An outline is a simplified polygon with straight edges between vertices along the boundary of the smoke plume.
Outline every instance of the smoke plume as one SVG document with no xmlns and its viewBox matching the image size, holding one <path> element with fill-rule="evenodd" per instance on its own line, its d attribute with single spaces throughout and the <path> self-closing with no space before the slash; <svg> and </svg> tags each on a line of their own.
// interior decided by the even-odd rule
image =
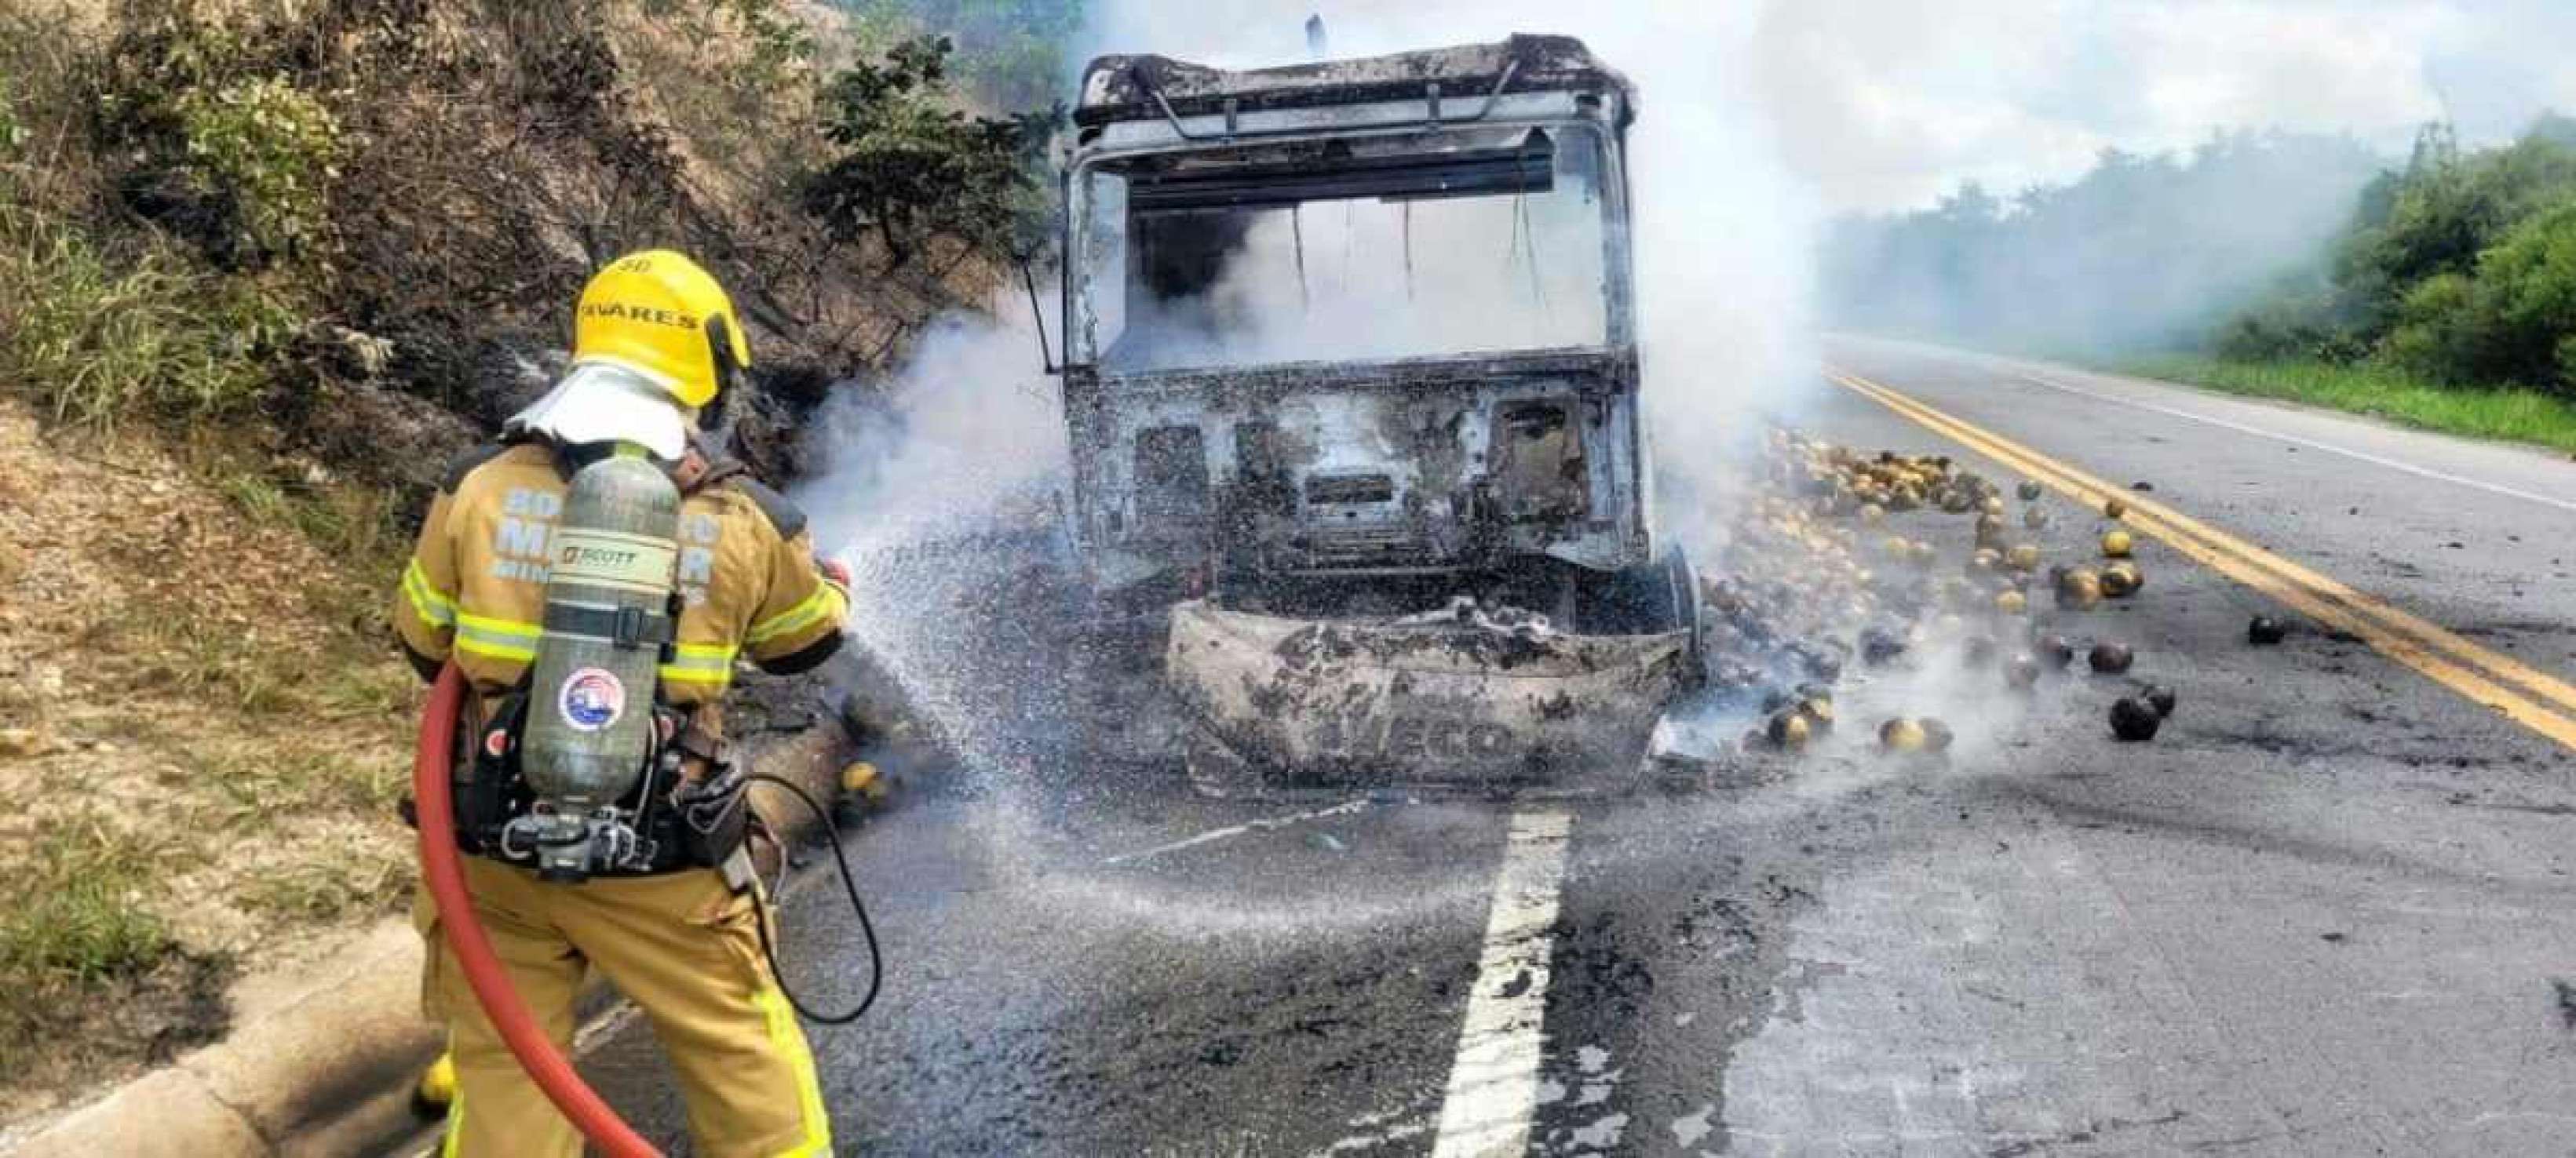
<svg viewBox="0 0 2576 1158">
<path fill-rule="evenodd" d="M 1689 482 L 1693 465 L 1727 455 L 1755 415 L 1790 405 L 1815 380 L 1810 309 L 1815 220 L 1807 192 L 1780 157 L 1751 54 L 1762 16 L 1758 6 L 1661 4 L 1635 0 L 1579 5 L 1518 0 L 1434 0 L 1402 6 L 1293 0 L 1230 0 L 1184 5 L 1142 0 L 1105 0 L 1096 10 L 1088 53 L 1151 52 L 1223 67 L 1262 67 L 1307 60 L 1306 19 L 1320 14 L 1335 58 L 1498 40 L 1517 32 L 1575 35 L 1639 86 L 1641 111 L 1629 151 L 1637 239 L 1641 332 L 1651 426 L 1663 465 Z"/>
<path fill-rule="evenodd" d="M 1624 2 L 1583 6 L 1438 0 L 1399 8 L 1338 2 L 1321 5 L 1333 57 L 1346 57 L 1496 40 L 1517 32 L 1574 34 L 1638 85 L 1641 112 L 1628 147 L 1648 421 L 1662 473 L 1665 522 L 1690 543 L 1719 521 L 1713 503 L 1764 413 L 1787 408 L 1815 381 L 1808 311 L 1813 224 L 1805 194 L 1775 153 L 1748 59 L 1757 14 L 1724 8 Z M 993 703 L 995 674 L 956 633 L 1008 578 L 1007 550 L 966 567 L 952 554 L 921 555 L 912 544 L 1048 527 L 1067 454 L 1055 383 L 1044 376 L 1024 301 L 1006 294 L 990 317 L 956 318 L 930 335 L 884 391 L 843 391 L 819 429 L 825 468 L 798 496 L 814 517 L 818 545 L 853 562 L 856 633 L 909 700 L 975 762 L 1024 766 L 1039 755 Z M 1237 342 L 1236 360 L 1258 359 L 1263 341 L 1300 342 L 1331 331 L 1350 353 L 1433 352 L 1503 302 L 1573 310 L 1596 272 L 1522 259 L 1513 278 L 1495 277 L 1494 253 L 1545 251 L 1553 226 L 1544 205 L 1499 216 L 1399 220 L 1389 205 L 1311 211 L 1301 221 L 1309 287 L 1405 281 L 1362 266 L 1402 247 L 1401 229 L 1418 227 L 1415 299 L 1435 299 L 1424 308 L 1355 310 L 1314 319 L 1290 301 L 1301 293 L 1296 279 L 1231 277 L 1219 281 L 1191 322 L 1202 340 Z M 1267 66 L 1309 60 L 1305 19 L 1319 7 L 1280 0 L 1225 0 L 1188 6 L 1106 0 L 1075 56 L 1145 51 L 1227 67 Z M 1272 226 L 1240 240 L 1257 262 L 1300 240 Z M 1488 260 L 1475 272 L 1437 267 L 1470 242 Z M 1269 322 L 1294 317 L 1303 332 L 1283 334 Z"/>
</svg>

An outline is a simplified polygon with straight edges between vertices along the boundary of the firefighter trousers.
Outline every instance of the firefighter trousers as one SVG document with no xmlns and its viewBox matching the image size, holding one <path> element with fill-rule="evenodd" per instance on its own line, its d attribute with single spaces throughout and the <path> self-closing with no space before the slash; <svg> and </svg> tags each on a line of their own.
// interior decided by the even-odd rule
<svg viewBox="0 0 2576 1158">
<path fill-rule="evenodd" d="M 587 969 L 595 969 L 643 1011 L 678 1077 L 697 1154 L 718 1158 L 829 1155 L 828 1124 L 812 1059 L 795 1016 L 761 955 L 752 898 L 732 892 L 715 870 L 692 870 L 651 877 L 595 879 L 575 886 L 542 882 L 530 871 L 468 855 L 463 866 L 479 919 L 517 990 L 559 1048 L 568 1048 L 575 1026 L 574 1003 Z M 414 923 L 427 941 L 423 1010 L 446 1024 L 458 1082 L 442 1153 L 474 1158 L 580 1158 L 580 1135 L 526 1076 L 484 1015 L 445 940 L 426 890 L 415 896 Z"/>
</svg>

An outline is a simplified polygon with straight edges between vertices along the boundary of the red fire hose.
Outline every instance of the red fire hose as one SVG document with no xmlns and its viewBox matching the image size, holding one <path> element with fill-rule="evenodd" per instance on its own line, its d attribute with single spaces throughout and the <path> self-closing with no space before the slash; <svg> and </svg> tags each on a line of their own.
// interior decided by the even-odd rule
<svg viewBox="0 0 2576 1158">
<path fill-rule="evenodd" d="M 659 1152 L 618 1116 L 583 1080 L 546 1034 L 512 985 L 476 918 L 464 878 L 453 823 L 450 779 L 457 723 L 467 686 L 459 670 L 451 664 L 442 671 L 430 694 L 418 739 L 414 776 L 422 871 L 452 950 L 485 1013 L 526 1073 L 588 1141 L 612 1158 L 659 1158 Z"/>
</svg>

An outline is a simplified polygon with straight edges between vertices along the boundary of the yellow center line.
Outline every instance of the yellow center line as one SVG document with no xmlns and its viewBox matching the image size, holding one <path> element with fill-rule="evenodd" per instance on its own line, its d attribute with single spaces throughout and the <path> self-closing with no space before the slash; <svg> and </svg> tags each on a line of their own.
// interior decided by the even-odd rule
<svg viewBox="0 0 2576 1158">
<path fill-rule="evenodd" d="M 1833 381 L 2096 509 L 2114 496 L 2131 507 L 2123 522 L 2227 577 L 2267 595 L 2318 622 L 2356 636 L 2389 658 L 2576 751 L 2576 687 L 2155 502 L 2135 495 L 2031 449 L 1967 423 L 1874 382 L 1841 372 L 1828 372 Z"/>
<path fill-rule="evenodd" d="M 2044 463 L 2080 487 L 2076 493 L 2096 506 L 2114 496 L 2138 511 L 2274 572 L 2317 595 L 2345 604 L 2352 611 L 2377 619 L 2392 630 L 2467 663 L 2568 710 L 2576 711 L 2576 686 L 2471 641 L 2287 559 L 2261 549 L 2159 503 L 2111 485 L 1903 395 L 1883 385 L 1854 377 L 1848 384 L 1867 393 L 1875 391 L 1892 397 L 1879 399 L 1894 406 L 1911 407 L 1978 436 L 1982 440 Z"/>
</svg>

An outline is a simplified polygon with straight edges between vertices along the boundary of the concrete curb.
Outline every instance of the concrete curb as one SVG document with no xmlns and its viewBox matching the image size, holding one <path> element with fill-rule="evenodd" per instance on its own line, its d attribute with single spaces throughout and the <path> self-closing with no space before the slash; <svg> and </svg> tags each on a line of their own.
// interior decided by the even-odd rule
<svg viewBox="0 0 2576 1158">
<path fill-rule="evenodd" d="M 346 1154 L 363 1147 L 366 1135 L 407 1127 L 410 1078 L 437 1053 L 439 1035 L 418 1016 L 422 945 L 406 920 L 388 918 L 327 959 L 302 972 L 301 989 L 269 1008 L 241 1010 L 228 1038 L 136 1080 L 35 1135 L 16 1151 L 23 1158 L 113 1154 L 134 1156 Z"/>
<path fill-rule="evenodd" d="M 408 920 L 394 917 L 372 927 L 361 938 L 260 996 L 245 995 L 228 1038 L 132 1081 L 31 1135 L 9 1152 L 23 1158 L 312 1158 L 375 1152 L 422 1129 L 410 1108 L 412 1082 L 439 1050 L 441 1034 L 418 1014 L 423 949 Z M 849 748 L 841 729 L 826 722 L 756 750 L 758 770 L 792 780 L 827 802 L 837 794 L 838 770 Z M 813 827 L 800 805 L 763 798 L 762 812 L 801 836 Z"/>
</svg>

